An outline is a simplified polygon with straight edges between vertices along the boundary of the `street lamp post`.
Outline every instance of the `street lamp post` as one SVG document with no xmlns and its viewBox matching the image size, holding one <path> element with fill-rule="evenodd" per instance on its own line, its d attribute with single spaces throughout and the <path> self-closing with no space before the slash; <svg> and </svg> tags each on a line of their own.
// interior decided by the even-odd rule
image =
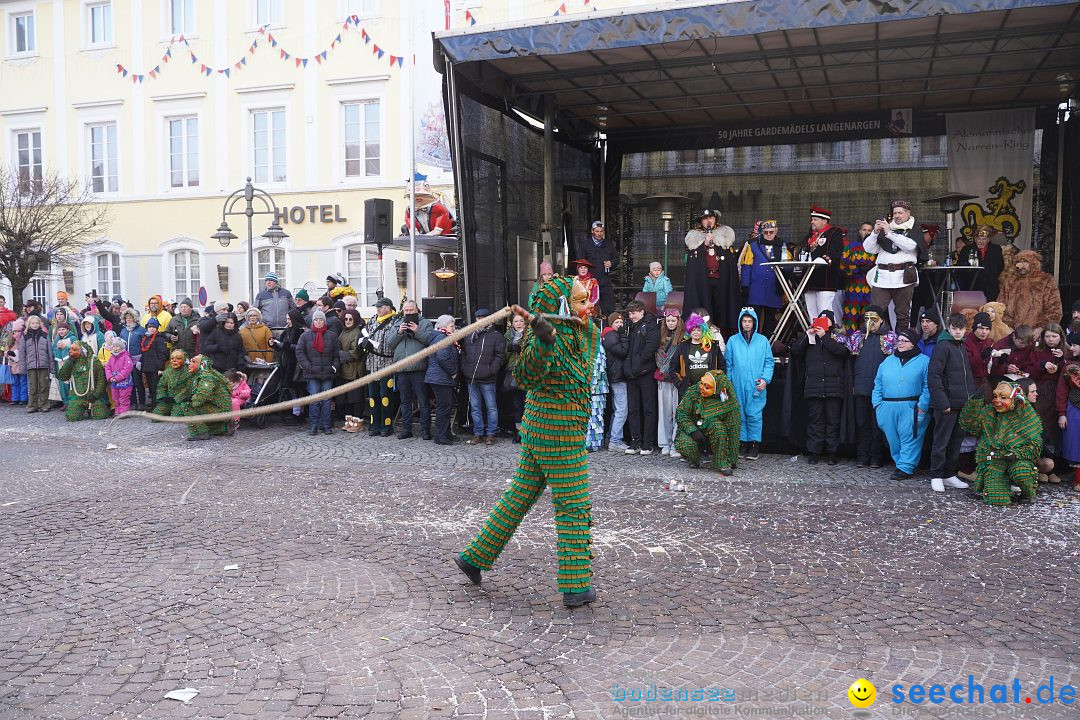
<svg viewBox="0 0 1080 720">
<path fill-rule="evenodd" d="M 260 235 L 276 246 L 288 236 L 282 229 L 277 219 L 278 209 L 271 195 L 253 186 L 249 176 L 244 187 L 230 194 L 223 204 L 221 225 L 211 237 L 219 241 L 222 247 L 228 247 L 231 241 L 237 239 L 224 218 L 230 215 L 244 215 L 247 220 L 247 244 L 248 288 L 251 293 L 249 301 L 253 302 L 257 292 L 253 259 L 253 216 L 257 214 L 274 216 L 266 232 Z M 260 201 L 262 209 L 255 209 L 254 200 Z M 241 199 L 244 203 L 243 207 L 238 209 Z"/>
</svg>

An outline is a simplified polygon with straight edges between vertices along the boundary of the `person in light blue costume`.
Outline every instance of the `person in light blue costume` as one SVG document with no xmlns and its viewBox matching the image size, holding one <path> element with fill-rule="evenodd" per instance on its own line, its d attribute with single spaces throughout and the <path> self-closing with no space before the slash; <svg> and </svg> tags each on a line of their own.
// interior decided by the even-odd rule
<svg viewBox="0 0 1080 720">
<path fill-rule="evenodd" d="M 740 332 L 728 339 L 727 363 L 729 376 L 734 386 L 741 413 L 740 456 L 748 460 L 758 460 L 760 443 L 762 438 L 762 417 L 766 402 L 766 386 L 772 379 L 774 368 L 774 358 L 769 340 L 758 332 L 758 317 L 753 307 L 744 307 L 741 311 L 739 321 Z"/>
<path fill-rule="evenodd" d="M 876 373 L 872 398 L 878 425 L 886 436 L 892 457 L 897 468 L 892 477 L 897 480 L 910 479 L 920 460 L 923 441 L 927 426 L 930 395 L 927 381 L 929 358 L 921 352 L 917 345 L 919 334 L 909 328 L 898 333 L 896 351 L 882 362 Z"/>
<path fill-rule="evenodd" d="M 643 292 L 656 292 L 656 305 L 658 312 L 663 310 L 668 295 L 673 289 L 672 283 L 666 275 L 662 264 L 654 261 L 650 263 L 650 273 L 645 277 L 642 289 Z"/>
</svg>

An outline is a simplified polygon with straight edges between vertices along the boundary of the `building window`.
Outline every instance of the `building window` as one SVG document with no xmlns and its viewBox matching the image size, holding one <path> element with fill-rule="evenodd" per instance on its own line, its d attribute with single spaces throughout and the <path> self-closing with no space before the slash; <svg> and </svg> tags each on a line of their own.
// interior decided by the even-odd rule
<svg viewBox="0 0 1080 720">
<path fill-rule="evenodd" d="M 31 282 L 31 297 L 44 307 L 48 307 L 49 294 L 48 289 L 48 281 L 46 278 L 34 277 Z"/>
<path fill-rule="evenodd" d="M 12 46 L 15 53 L 31 53 L 36 51 L 35 17 L 33 12 L 11 15 Z"/>
<path fill-rule="evenodd" d="M 795 146 L 795 157 L 796 161 L 809 161 L 814 159 L 815 153 L 815 146 L 811 143 L 800 143 Z"/>
<path fill-rule="evenodd" d="M 185 117 L 168 120 L 169 147 L 170 186 L 174 188 L 185 187 L 196 187 L 200 186 L 199 171 L 198 138 L 198 121 L 196 117 Z"/>
<path fill-rule="evenodd" d="M 919 139 L 920 147 L 920 153 L 921 157 L 936 156 L 944 154 L 943 144 L 944 136 L 930 136 L 928 137 L 923 137 Z"/>
<path fill-rule="evenodd" d="M 169 0 L 170 22 L 170 32 L 174 35 L 190 35 L 194 33 L 195 27 L 195 15 L 194 0 Z"/>
<path fill-rule="evenodd" d="M 277 274 L 279 286 L 286 287 L 285 263 L 285 249 L 277 247 L 259 249 L 256 254 L 257 264 L 257 277 L 262 278 L 268 273 L 272 271 Z"/>
<path fill-rule="evenodd" d="M 40 130 L 27 130 L 15 132 L 16 157 L 19 187 L 19 192 L 25 195 L 35 192 L 39 192 L 42 188 L 42 155 L 41 134 Z"/>
<path fill-rule="evenodd" d="M 698 160 L 698 151 L 695 149 L 685 149 L 678 151 L 678 163 L 683 164 L 695 164 Z"/>
<path fill-rule="evenodd" d="M 255 111 L 252 113 L 254 182 L 286 182 L 285 145 L 285 111 L 281 109 Z"/>
<path fill-rule="evenodd" d="M 90 144 L 90 158 L 92 189 L 94 193 L 113 192 L 118 192 L 118 172 L 116 123 L 105 123 L 89 126 Z"/>
<path fill-rule="evenodd" d="M 356 16 L 360 18 L 370 18 L 375 16 L 377 11 L 377 4 L 376 0 L 346 0 L 346 16 Z"/>
<path fill-rule="evenodd" d="M 120 279 L 120 261 L 118 253 L 99 253 L 97 257 L 97 278 L 96 287 L 98 295 L 105 299 L 118 295 L 122 295 Z"/>
<path fill-rule="evenodd" d="M 102 2 L 87 5 L 89 32 L 89 45 L 107 45 L 113 43 L 112 12 L 111 2 Z"/>
<path fill-rule="evenodd" d="M 369 248 L 365 246 L 349 247 L 347 253 L 347 267 L 348 277 L 352 286 L 357 290 L 361 302 L 366 306 L 373 306 L 377 300 L 376 290 L 380 288 L 381 282 L 377 252 L 368 252 Z"/>
<path fill-rule="evenodd" d="M 181 250 L 172 252 L 173 264 L 173 273 L 175 293 L 176 298 L 191 298 L 198 297 L 198 293 L 201 282 L 199 252 L 192 250 Z"/>
<path fill-rule="evenodd" d="M 282 25 L 282 20 L 283 10 L 282 0 L 255 0 L 256 25 L 260 27 L 268 25 Z"/>
<path fill-rule="evenodd" d="M 380 153 L 380 104 L 378 100 L 343 104 L 345 177 L 368 177 L 381 175 Z"/>
</svg>

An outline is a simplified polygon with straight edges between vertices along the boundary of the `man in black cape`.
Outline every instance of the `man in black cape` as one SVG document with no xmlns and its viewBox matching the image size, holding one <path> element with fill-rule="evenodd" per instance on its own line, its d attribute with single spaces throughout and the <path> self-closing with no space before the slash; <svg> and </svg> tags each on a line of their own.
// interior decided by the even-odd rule
<svg viewBox="0 0 1080 720">
<path fill-rule="evenodd" d="M 684 317 L 688 317 L 692 309 L 703 307 L 709 310 L 711 323 L 720 328 L 725 337 L 735 333 L 741 308 L 741 288 L 738 272 L 738 252 L 734 249 L 735 233 L 728 225 L 717 225 L 719 213 L 706 208 L 699 217 L 698 224 L 687 233 L 684 240 L 687 249 L 684 312 Z"/>
</svg>

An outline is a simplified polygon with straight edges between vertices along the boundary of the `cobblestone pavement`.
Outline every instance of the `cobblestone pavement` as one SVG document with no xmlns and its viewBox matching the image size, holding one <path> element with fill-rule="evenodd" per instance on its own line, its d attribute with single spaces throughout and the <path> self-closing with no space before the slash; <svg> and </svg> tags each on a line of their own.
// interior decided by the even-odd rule
<svg viewBox="0 0 1080 720">
<path fill-rule="evenodd" d="M 876 684 L 879 694 L 867 717 L 911 716 L 1077 718 L 1077 706 L 1024 704 L 1039 684 L 1080 685 L 1077 611 L 1080 498 L 1065 486 L 1042 488 L 1035 506 L 989 509 L 958 491 L 934 495 L 925 480 L 893 482 L 887 472 L 794 463 L 769 455 L 726 478 L 663 457 L 591 456 L 598 603 L 568 612 L 555 588 L 554 530 L 550 501 L 541 499 L 481 589 L 470 586 L 449 561 L 481 522 L 513 471 L 517 447 L 506 441 L 485 449 L 346 435 L 312 438 L 292 428 L 243 429 L 231 440 L 184 443 L 180 427 L 138 421 L 65 423 L 61 414 L 29 415 L 4 405 L 0 415 L 0 718 L 597 718 L 675 716 L 855 717 L 845 689 L 860 676 Z M 1021 679 L 1019 702 L 1002 705 L 893 705 L 892 685 L 966 683 L 969 675 L 986 687 Z M 650 702 L 613 699 L 655 684 L 659 687 L 730 689 L 729 702 Z M 689 492 L 676 494 L 660 489 L 667 476 L 685 477 Z M 200 691 L 188 704 L 163 697 L 182 687 Z"/>
</svg>

